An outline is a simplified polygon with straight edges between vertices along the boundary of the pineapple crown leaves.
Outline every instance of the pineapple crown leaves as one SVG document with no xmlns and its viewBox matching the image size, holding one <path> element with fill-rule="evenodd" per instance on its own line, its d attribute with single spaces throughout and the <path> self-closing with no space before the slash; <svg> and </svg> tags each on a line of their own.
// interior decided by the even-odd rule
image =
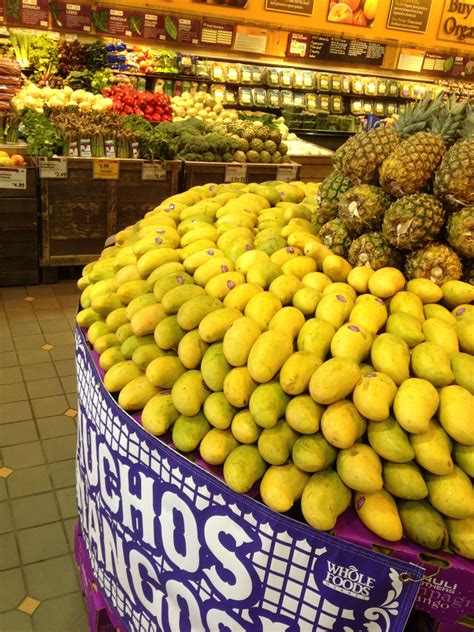
<svg viewBox="0 0 474 632">
<path fill-rule="evenodd" d="M 464 122 L 463 127 L 460 133 L 461 137 L 465 139 L 474 138 L 474 102 L 469 102 L 466 108 L 466 116 Z"/>
<path fill-rule="evenodd" d="M 465 116 L 467 101 L 456 102 L 454 97 L 444 104 L 431 119 L 429 127 L 430 131 L 434 134 L 441 137 L 447 145 L 452 143 L 460 137 L 460 128 Z"/>
<path fill-rule="evenodd" d="M 399 116 L 398 120 L 394 123 L 393 128 L 399 137 L 406 138 L 411 135 L 428 127 L 430 120 L 437 115 L 442 107 L 442 94 L 440 93 L 433 99 L 430 91 L 421 101 L 408 104 L 405 111 Z"/>
</svg>

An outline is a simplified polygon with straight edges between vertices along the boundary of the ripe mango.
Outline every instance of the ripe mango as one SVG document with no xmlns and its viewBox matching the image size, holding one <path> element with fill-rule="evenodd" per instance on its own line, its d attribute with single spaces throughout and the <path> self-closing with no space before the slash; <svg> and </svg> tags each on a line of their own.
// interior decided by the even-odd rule
<svg viewBox="0 0 474 632">
<path fill-rule="evenodd" d="M 270 258 L 265 252 L 256 250 L 248 250 L 238 257 L 235 263 L 235 270 L 245 275 L 247 274 L 249 270 L 254 264 L 259 263 L 266 263 L 270 261 Z"/>
<path fill-rule="evenodd" d="M 252 378 L 246 366 L 241 367 L 237 367 L 230 370 L 225 377 L 223 387 L 224 394 L 229 402 L 231 404 L 237 408 L 243 408 L 248 406 L 251 395 L 257 386 L 257 384 Z"/>
<path fill-rule="evenodd" d="M 291 303 L 295 293 L 303 287 L 302 281 L 296 276 L 287 274 L 283 274 L 273 280 L 268 289 L 273 294 L 281 301 L 282 305 L 287 305 Z"/>
<path fill-rule="evenodd" d="M 252 487 L 264 474 L 267 467 L 256 446 L 250 445 L 242 445 L 235 448 L 226 459 L 223 470 L 224 480 L 230 489 L 238 493 L 247 493 Z"/>
<path fill-rule="evenodd" d="M 225 377 L 232 368 L 225 358 L 223 347 L 223 343 L 214 343 L 207 349 L 203 356 L 200 367 L 203 380 L 204 380 L 210 390 L 215 391 L 222 391 Z"/>
<path fill-rule="evenodd" d="M 178 418 L 179 413 L 173 405 L 171 393 L 162 391 L 151 398 L 146 404 L 142 412 L 141 421 L 143 427 L 154 436 L 160 436 L 164 435 Z"/>
<path fill-rule="evenodd" d="M 352 267 L 345 258 L 332 254 L 331 254 L 323 258 L 322 265 L 322 269 L 325 274 L 330 277 L 333 282 L 346 282 L 348 276 L 352 269 Z"/>
<path fill-rule="evenodd" d="M 274 511 L 283 512 L 289 511 L 301 496 L 308 480 L 309 476 L 303 472 L 295 464 L 290 463 L 278 466 L 272 465 L 265 473 L 260 484 L 260 492 L 264 503 Z"/>
<path fill-rule="evenodd" d="M 328 406 L 324 411 L 321 418 L 321 430 L 324 437 L 331 445 L 340 449 L 350 448 L 365 432 L 367 427 L 366 420 L 359 413 L 353 403 L 346 399 L 342 399 Z"/>
<path fill-rule="evenodd" d="M 361 443 L 357 443 L 347 449 L 340 450 L 337 456 L 337 471 L 343 482 L 351 489 L 369 494 L 381 490 L 383 486 L 382 471 L 382 464 L 380 459 L 376 452 L 369 446 Z"/>
<path fill-rule="evenodd" d="M 109 348 L 114 347 L 119 347 L 120 345 L 115 334 L 110 332 L 103 335 L 96 339 L 93 345 L 94 351 L 100 355 Z"/>
<path fill-rule="evenodd" d="M 322 293 L 313 288 L 303 287 L 294 293 L 292 300 L 294 306 L 297 308 L 306 316 L 310 315 L 315 313 L 316 308 L 322 297 Z"/>
<path fill-rule="evenodd" d="M 203 411 L 206 418 L 212 426 L 221 430 L 227 430 L 230 426 L 233 418 L 238 410 L 230 405 L 222 391 L 211 393 L 204 402 Z"/>
<path fill-rule="evenodd" d="M 280 385 L 285 392 L 291 395 L 298 395 L 307 390 L 311 378 L 315 370 L 320 366 L 322 362 L 318 355 L 307 351 L 297 351 L 289 356 L 280 369 Z"/>
<path fill-rule="evenodd" d="M 360 294 L 368 292 L 368 283 L 370 278 L 374 272 L 374 270 L 368 266 L 357 266 L 352 269 L 348 275 L 347 279 L 347 283 L 356 290 Z"/>
<path fill-rule="evenodd" d="M 470 446 L 474 446 L 474 397 L 469 391 L 461 386 L 455 385 L 451 385 L 441 389 L 439 393 L 440 399 L 439 414 L 438 414 L 441 425 L 445 432 L 454 440 L 464 445 Z"/>
<path fill-rule="evenodd" d="M 188 331 L 179 342 L 177 352 L 179 358 L 184 366 L 188 369 L 193 369 L 198 368 L 205 353 L 209 346 L 208 344 L 201 340 L 198 329 L 193 329 L 195 330 Z"/>
<path fill-rule="evenodd" d="M 244 283 L 233 288 L 225 297 L 223 303 L 225 307 L 229 307 L 237 309 L 243 313 L 247 304 L 252 297 L 256 294 L 263 292 L 263 288 L 253 284 L 248 283 Z"/>
<path fill-rule="evenodd" d="M 178 325 L 184 330 L 189 331 L 198 328 L 199 325 L 202 319 L 213 311 L 222 308 L 223 305 L 221 301 L 215 298 L 202 295 L 189 300 L 180 307 L 176 316 Z"/>
<path fill-rule="evenodd" d="M 167 248 L 163 248 L 150 250 L 147 252 L 141 255 L 136 264 L 136 268 L 142 278 L 148 277 L 154 270 L 159 268 L 163 265 L 170 262 L 179 262 L 179 253 L 174 248 L 171 247 Z"/>
<path fill-rule="evenodd" d="M 279 331 L 267 331 L 262 333 L 251 348 L 248 358 L 247 365 L 249 373 L 254 380 L 258 382 L 268 382 L 273 378 L 293 351 L 293 343 L 291 337 L 286 333 Z"/>
<path fill-rule="evenodd" d="M 459 305 L 464 304 L 462 303 L 468 304 L 474 301 L 474 286 L 469 283 L 456 280 L 452 280 L 444 283 L 441 287 L 443 294 L 443 302 L 449 309 L 453 309 Z"/>
<path fill-rule="evenodd" d="M 90 344 L 94 345 L 95 341 L 102 336 L 108 333 L 111 333 L 111 330 L 105 322 L 100 319 L 92 324 L 89 328 L 87 332 L 87 338 Z"/>
<path fill-rule="evenodd" d="M 144 375 L 140 375 L 127 383 L 120 391 L 118 399 L 118 403 L 125 411 L 135 411 L 143 409 L 146 404 L 153 396 L 157 394 L 157 390 Z"/>
<path fill-rule="evenodd" d="M 390 408 L 397 392 L 396 384 L 390 376 L 381 372 L 369 373 L 362 377 L 355 387 L 353 394 L 353 400 L 354 404 L 360 413 L 369 420 L 379 422 L 385 420 L 389 415 Z"/>
<path fill-rule="evenodd" d="M 347 283 L 343 282 L 334 282 L 327 286 L 323 290 L 323 296 L 327 296 L 329 294 L 339 294 L 346 297 L 350 302 L 355 302 L 357 295 L 353 288 Z"/>
<path fill-rule="evenodd" d="M 203 250 L 196 252 L 189 256 L 184 260 L 183 264 L 185 271 L 189 274 L 193 274 L 196 270 L 201 264 L 206 262 L 215 257 L 224 257 L 224 251 L 217 248 L 208 248 Z"/>
<path fill-rule="evenodd" d="M 147 293 L 147 288 L 146 281 L 142 280 L 132 280 L 124 283 L 118 287 L 116 292 L 118 297 L 123 304 L 127 305 L 135 298 L 142 295 Z"/>
<path fill-rule="evenodd" d="M 321 272 L 311 272 L 303 277 L 302 282 L 304 286 L 310 288 L 315 289 L 322 293 L 324 289 L 332 284 L 332 280 L 325 274 Z"/>
<path fill-rule="evenodd" d="M 100 320 L 100 316 L 90 307 L 80 310 L 76 315 L 76 321 L 79 326 L 83 328 L 87 328 L 91 326 L 96 321 Z"/>
<path fill-rule="evenodd" d="M 393 403 L 394 414 L 401 427 L 408 432 L 415 434 L 425 433 L 428 430 L 431 419 L 437 411 L 439 404 L 439 396 L 437 391 L 429 381 L 418 378 L 410 378 L 401 384 L 398 390 Z"/>
<path fill-rule="evenodd" d="M 147 306 L 152 305 L 157 303 L 156 299 L 152 293 L 147 292 L 135 298 L 127 305 L 126 310 L 126 314 L 129 321 L 131 321 L 132 317 L 139 311 L 143 308 Z"/>
<path fill-rule="evenodd" d="M 134 335 L 141 336 L 153 334 L 158 323 L 165 318 L 167 314 L 162 304 L 156 302 L 141 308 L 132 315 L 130 322 L 131 328 Z"/>
<path fill-rule="evenodd" d="M 254 295 L 247 303 L 245 310 L 245 315 L 255 321 L 259 326 L 262 331 L 266 331 L 272 318 L 282 307 L 281 301 L 274 295 L 267 291 L 263 291 Z"/>
<path fill-rule="evenodd" d="M 474 559 L 474 518 L 473 517 L 461 520 L 457 520 L 448 518 L 446 521 L 449 537 L 450 548 L 457 554 L 470 560 Z"/>
<path fill-rule="evenodd" d="M 175 273 L 179 273 L 183 274 L 185 271 L 184 267 L 182 263 L 178 261 L 174 261 L 166 263 L 152 271 L 150 275 L 146 278 L 147 288 L 148 292 L 153 292 L 154 287 L 156 282 L 161 278 Z"/>
<path fill-rule="evenodd" d="M 129 322 L 127 315 L 126 316 L 127 308 L 125 307 L 121 307 L 108 314 L 106 321 L 107 326 L 110 331 L 116 332 L 119 327 L 124 324 Z"/>
<path fill-rule="evenodd" d="M 211 426 L 202 412 L 193 415 L 189 415 L 180 414 L 176 419 L 172 428 L 172 440 L 177 450 L 185 453 L 194 451 L 198 446 L 207 433 L 211 430 Z"/>
<path fill-rule="evenodd" d="M 256 443 L 263 429 L 255 423 L 253 417 L 248 409 L 237 412 L 232 420 L 231 427 L 232 433 L 239 443 L 248 444 L 252 444 Z"/>
<path fill-rule="evenodd" d="M 305 322 L 304 315 L 296 308 L 292 306 L 283 307 L 283 308 L 273 316 L 268 326 L 268 331 L 280 331 L 289 335 L 293 340 L 298 334 Z"/>
<path fill-rule="evenodd" d="M 385 489 L 381 489 L 380 491 L 368 494 L 359 492 L 355 493 L 354 503 L 357 514 L 362 523 L 370 530 L 383 539 L 390 541 L 397 541 L 401 539 L 403 534 L 403 529 L 399 513 L 394 499 Z"/>
<path fill-rule="evenodd" d="M 291 246 L 287 246 L 278 250 L 272 254 L 270 258 L 273 263 L 275 263 L 281 267 L 285 263 L 290 260 L 293 259 L 302 254 L 302 250 Z M 284 237 L 287 235 L 284 235 L 285 229 L 282 230 L 282 236 Z"/>
<path fill-rule="evenodd" d="M 428 380 L 437 388 L 449 385 L 454 381 L 454 374 L 451 369 L 449 357 L 444 348 L 432 342 L 423 342 L 413 349 L 411 359 L 413 372 L 417 377 Z"/>
<path fill-rule="evenodd" d="M 322 319 L 329 323 L 337 330 L 346 322 L 353 307 L 353 302 L 341 294 L 331 293 L 330 294 L 324 295 L 319 303 L 318 303 L 315 314 L 316 318 Z"/>
<path fill-rule="evenodd" d="M 336 460 L 337 453 L 336 449 L 329 444 L 319 432 L 314 434 L 303 436 L 298 438 L 293 446 L 292 453 L 292 458 L 295 465 L 303 471 L 312 473 L 324 470 L 331 466 Z"/>
<path fill-rule="evenodd" d="M 394 295 L 398 292 L 402 290 L 405 285 L 405 279 L 402 273 L 398 269 L 391 267 L 384 267 L 374 272 L 374 273 L 369 279 L 368 284 L 368 288 L 371 294 L 382 299 L 388 298 Z"/>
<path fill-rule="evenodd" d="M 423 308 L 425 317 L 426 319 L 433 318 L 437 318 L 441 319 L 450 325 L 454 326 L 457 322 L 456 319 L 450 311 L 445 307 L 441 305 L 437 304 L 426 304 Z"/>
<path fill-rule="evenodd" d="M 189 300 L 191 299 L 205 294 L 204 290 L 199 286 L 188 284 L 175 287 L 171 289 L 163 295 L 161 302 L 163 309 L 168 315 L 176 314 L 181 306 Z"/>
<path fill-rule="evenodd" d="M 376 371 L 382 372 L 391 377 L 395 384 L 400 385 L 410 377 L 410 354 L 408 346 L 404 340 L 400 337 L 390 333 L 385 333 L 376 337 L 372 345 L 371 352 L 371 361 Z"/>
<path fill-rule="evenodd" d="M 459 342 L 460 351 L 474 355 L 474 321 L 466 319 L 467 320 L 461 320 L 457 322 L 455 327 Z"/>
<path fill-rule="evenodd" d="M 283 274 L 281 267 L 270 261 L 262 263 L 256 263 L 249 268 L 246 277 L 248 282 L 267 289 L 277 277 Z"/>
<path fill-rule="evenodd" d="M 186 368 L 182 364 L 178 357 L 174 356 L 167 356 L 163 355 L 156 358 L 150 362 L 146 369 L 146 375 L 149 381 L 156 387 L 163 389 L 171 389 L 180 376 L 186 372 Z"/>
<path fill-rule="evenodd" d="M 308 319 L 298 334 L 297 343 L 298 350 L 313 353 L 318 356 L 321 361 L 324 361 L 330 348 L 331 340 L 335 333 L 335 328 L 331 324 L 324 320 L 319 318 Z"/>
<path fill-rule="evenodd" d="M 396 313 L 406 313 L 418 319 L 423 323 L 425 319 L 423 308 L 423 304 L 420 298 L 415 294 L 408 291 L 399 291 L 391 298 L 389 308 L 391 314 Z"/>
<path fill-rule="evenodd" d="M 447 526 L 443 516 L 425 500 L 407 500 L 399 502 L 399 511 L 404 531 L 408 537 L 420 546 L 433 550 L 437 550 L 447 547 L 449 540 Z"/>
<path fill-rule="evenodd" d="M 234 271 L 234 265 L 230 259 L 226 257 L 213 257 L 200 265 L 195 271 L 193 277 L 196 284 L 204 288 L 211 279 L 219 274 Z"/>
<path fill-rule="evenodd" d="M 265 428 L 259 437 L 257 445 L 259 453 L 266 462 L 272 465 L 283 465 L 289 458 L 298 435 L 290 427 L 282 418 L 274 426 Z"/>
<path fill-rule="evenodd" d="M 425 341 L 421 321 L 413 316 L 400 312 L 389 315 L 386 325 L 386 332 L 397 336 L 404 340 L 409 347 L 412 348 Z"/>
<path fill-rule="evenodd" d="M 148 343 L 150 344 L 141 345 L 133 352 L 132 357 L 132 361 L 143 371 L 145 371 L 148 365 L 155 359 L 166 354 L 154 343 Z"/>
<path fill-rule="evenodd" d="M 290 399 L 282 390 L 278 382 L 275 381 L 264 384 L 259 384 L 255 389 L 251 395 L 249 403 L 249 409 L 256 424 L 264 428 L 271 428 L 275 426 L 279 418 L 283 416 Z"/>
<path fill-rule="evenodd" d="M 455 465 L 453 470 L 450 474 L 441 476 L 430 474 L 426 474 L 425 478 L 428 488 L 428 498 L 433 507 L 439 511 L 445 516 L 452 518 L 462 519 L 474 517 L 474 494 L 471 482 L 469 478 L 459 467 Z"/>
<path fill-rule="evenodd" d="M 466 474 L 472 478 L 474 478 L 474 448 L 471 446 L 467 446 L 459 444 L 454 445 L 453 453 L 454 461 Z"/>
<path fill-rule="evenodd" d="M 118 294 L 111 292 L 109 293 L 104 293 L 94 297 L 91 302 L 91 308 L 103 318 L 105 319 L 110 313 L 118 309 L 123 306 L 123 304 Z"/>
<path fill-rule="evenodd" d="M 367 437 L 370 445 L 378 455 L 388 461 L 396 463 L 406 463 L 412 461 L 415 457 L 415 452 L 411 444 L 408 436 L 396 420 L 390 416 L 383 421 L 377 422 L 369 422 L 367 430 Z"/>
<path fill-rule="evenodd" d="M 173 403 L 177 410 L 183 415 L 191 417 L 198 414 L 206 398 L 210 393 L 202 378 L 201 372 L 197 370 L 191 370 L 183 374 L 177 379 L 172 388 L 172 395 Z"/>
<path fill-rule="evenodd" d="M 413 462 L 401 463 L 386 462 L 383 466 L 383 476 L 384 486 L 387 491 L 398 498 L 409 500 L 420 500 L 424 498 L 428 495 L 428 490 L 421 471 L 419 467 Z"/>
<path fill-rule="evenodd" d="M 163 276 L 157 279 L 153 287 L 153 293 L 157 302 L 161 302 L 163 298 L 171 289 L 185 285 L 193 285 L 194 282 L 192 277 L 186 273 L 181 271 L 177 271 L 165 276 Z"/>
<path fill-rule="evenodd" d="M 442 299 L 443 295 L 442 289 L 435 283 L 429 279 L 421 278 L 416 278 L 407 282 L 407 291 L 416 295 L 419 297 L 423 304 L 436 303 Z"/>
<path fill-rule="evenodd" d="M 247 363 L 248 356 L 253 345 L 261 334 L 260 326 L 255 321 L 248 317 L 242 317 L 233 321 L 231 325 L 225 333 L 223 340 L 223 350 L 226 360 L 233 366 L 242 366 Z"/>
<path fill-rule="evenodd" d="M 150 335 L 146 336 L 138 336 L 132 335 L 127 337 L 121 345 L 121 351 L 124 356 L 128 359 L 132 358 L 134 352 L 139 346 L 144 345 L 150 344 L 154 342 L 154 337 Z M 117 338 L 119 339 L 119 329 L 116 333 Z"/>
<path fill-rule="evenodd" d="M 106 372 L 114 365 L 125 360 L 125 358 L 121 352 L 120 347 L 111 347 L 100 355 L 99 362 L 101 368 Z"/>
<path fill-rule="evenodd" d="M 351 491 L 346 486 L 335 471 L 331 469 L 328 469 L 323 471 L 313 474 L 305 486 L 301 499 L 301 510 L 306 521 L 314 528 L 319 530 L 326 531 L 333 529 L 336 523 L 338 516 L 344 512 L 349 506 L 351 501 Z"/>
<path fill-rule="evenodd" d="M 128 322 L 118 327 L 118 328 L 115 333 L 119 342 L 122 344 L 129 338 L 133 336 L 133 332 L 131 326 L 132 325 Z M 133 350 L 132 353 L 133 355 Z"/>
<path fill-rule="evenodd" d="M 138 269 L 137 264 L 131 264 L 124 267 L 118 270 L 112 282 L 107 283 L 106 285 L 109 289 L 105 291 L 115 291 L 127 282 L 144 280 Z M 105 286 L 104 281 L 102 286 L 96 283 L 94 286 L 94 292 L 99 293 L 104 290 L 100 289 Z"/>
<path fill-rule="evenodd" d="M 368 355 L 371 348 L 373 337 L 370 331 L 363 326 L 348 322 L 340 327 L 336 332 L 331 341 L 331 353 L 333 357 L 346 358 L 353 360 L 360 364 Z"/>
<path fill-rule="evenodd" d="M 233 308 L 222 307 L 206 315 L 201 321 L 198 328 L 200 337 L 206 342 L 210 343 L 222 340 L 234 321 L 243 317 L 240 311 Z"/>
<path fill-rule="evenodd" d="M 309 273 L 317 271 L 317 265 L 314 259 L 311 257 L 303 255 L 300 255 L 287 261 L 282 265 L 281 269 L 285 275 L 291 275 L 296 277 L 301 280 Z"/>
<path fill-rule="evenodd" d="M 330 404 L 342 399 L 351 393 L 359 380 L 361 375 L 359 365 L 352 360 L 344 358 L 331 358 L 318 367 L 311 378 L 309 386 L 310 395 L 316 403 L 323 404 Z"/>
<path fill-rule="evenodd" d="M 428 318 L 423 324 L 423 333 L 426 341 L 435 343 L 444 348 L 449 355 L 456 352 L 459 352 L 459 344 L 455 328 L 442 319 L 438 318 Z"/>
<path fill-rule="evenodd" d="M 213 428 L 204 436 L 199 447 L 201 458 L 207 463 L 211 465 L 222 465 L 230 453 L 239 445 L 238 443 L 230 431 L 214 428 Z"/>
</svg>

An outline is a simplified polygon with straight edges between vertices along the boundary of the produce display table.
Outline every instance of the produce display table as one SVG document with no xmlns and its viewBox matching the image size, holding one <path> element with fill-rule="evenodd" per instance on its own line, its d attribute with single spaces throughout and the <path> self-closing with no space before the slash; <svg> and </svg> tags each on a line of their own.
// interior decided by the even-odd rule
<svg viewBox="0 0 474 632">
<path fill-rule="evenodd" d="M 38 203 L 36 167 L 26 167 L 26 183 L 24 187 L 3 188 L 4 184 L 3 179 L 0 189 L 0 286 L 7 286 L 37 284 L 39 280 L 38 208 Z M 2 175 L 8 176 L 12 173 L 20 171 L 24 173 L 23 169 L 1 168 Z"/>
<path fill-rule="evenodd" d="M 77 487 L 81 540 L 80 560 L 89 560 L 91 573 L 84 589 L 88 597 L 100 592 L 111 611 L 115 628 L 133 631 L 209 630 L 216 631 L 224 626 L 234 632 L 259 631 L 314 631 L 341 630 L 357 632 L 366 628 L 379 631 L 403 631 L 424 572 L 419 566 L 350 543 L 270 510 L 249 496 L 235 494 L 219 479 L 219 472 L 210 473 L 195 455 L 189 459 L 176 452 L 169 440 L 158 440 L 142 429 L 139 415 L 129 416 L 103 387 L 97 354 L 89 351 L 83 331 L 76 329 L 76 356 L 78 380 L 78 411 Z M 96 615 L 92 615 L 91 630 L 98 630 Z"/>
<path fill-rule="evenodd" d="M 291 157 L 300 165 L 299 176 L 299 180 L 306 182 L 321 182 L 333 171 L 334 167 L 331 155 L 323 156 L 304 156 L 296 155 Z"/>
<path fill-rule="evenodd" d="M 108 236 L 134 223 L 155 207 L 159 201 L 178 192 L 182 161 L 167 161 L 166 166 L 166 176 L 164 180 L 142 179 L 143 160 L 118 160 L 119 166 L 118 179 L 99 179 L 93 177 L 93 159 L 85 158 L 72 158 L 67 161 L 68 172 L 66 178 L 41 178 L 41 236 L 42 242 L 41 267 L 72 265 L 81 265 L 93 260 L 101 249 Z"/>
<path fill-rule="evenodd" d="M 212 182 L 219 184 L 226 182 L 226 169 L 229 164 L 234 165 L 237 163 L 213 163 L 193 161 L 184 161 L 184 173 L 182 189 L 183 191 L 193 187 L 203 185 Z M 299 164 L 291 162 L 284 165 L 274 164 L 270 164 L 248 163 L 242 166 L 246 166 L 246 182 L 254 182 L 258 183 L 278 179 L 279 167 L 287 167 L 289 163 L 297 166 L 293 179 L 299 180 Z"/>
</svg>

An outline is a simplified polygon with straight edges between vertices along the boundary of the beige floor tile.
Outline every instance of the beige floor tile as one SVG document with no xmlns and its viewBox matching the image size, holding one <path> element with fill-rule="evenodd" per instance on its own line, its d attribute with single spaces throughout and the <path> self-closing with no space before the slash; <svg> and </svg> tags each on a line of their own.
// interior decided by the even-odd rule
<svg viewBox="0 0 474 632">
<path fill-rule="evenodd" d="M 31 365 L 43 363 L 50 360 L 48 352 L 40 348 L 39 349 L 23 350 L 17 351 L 20 366 Z"/>
<path fill-rule="evenodd" d="M 45 600 L 64 595 L 76 592 L 80 589 L 76 576 L 73 559 L 69 554 L 56 558 L 24 566 L 26 586 L 27 593 L 39 600 Z"/>
<path fill-rule="evenodd" d="M 28 396 L 25 386 L 23 382 L 17 382 L 19 383 L 4 385 L 0 386 L 0 401 L 6 404 L 7 403 L 20 401 L 25 400 Z"/>
<path fill-rule="evenodd" d="M 4 447 L 9 446 L 32 442 L 38 439 L 38 436 L 35 424 L 33 420 L 28 420 L 6 424 L 0 424 L 0 447 Z"/>
<path fill-rule="evenodd" d="M 76 434 L 77 430 L 74 420 L 64 415 L 56 415 L 56 416 L 41 418 L 35 421 L 41 438 L 44 439 L 48 439 L 67 435 Z"/>
<path fill-rule="evenodd" d="M 76 492 L 75 487 L 71 487 L 62 489 L 56 491 L 56 495 L 59 503 L 60 511 L 62 518 L 65 519 L 72 518 L 77 515 L 77 509 Z"/>
<path fill-rule="evenodd" d="M 3 368 L 17 366 L 19 363 L 17 355 L 15 351 L 10 351 L 8 352 L 0 353 L 0 367 Z"/>
<path fill-rule="evenodd" d="M 40 326 L 42 332 L 46 335 L 52 334 L 56 334 L 62 332 L 69 332 L 70 330 L 69 324 L 67 318 L 61 318 L 56 320 L 49 320 L 41 321 Z"/>
<path fill-rule="evenodd" d="M 15 609 L 24 598 L 25 594 L 25 587 L 23 577 L 20 567 L 0 572 L 0 586 L 3 588 L 0 591 L 0 612 L 4 612 L 8 610 Z M 6 623 L 5 614 L 0 614 L 0 630 L 7 632 L 11 630 L 21 630 L 21 628 L 12 628 L 6 627 Z"/>
<path fill-rule="evenodd" d="M 37 364 L 22 366 L 21 369 L 24 379 L 27 384 L 34 381 L 49 378 L 56 378 L 57 376 L 55 365 L 52 361 L 48 361 Z"/>
<path fill-rule="evenodd" d="M 69 359 L 73 359 L 75 356 L 75 350 L 74 345 L 70 344 L 55 347 L 49 351 L 51 358 L 55 361 Z"/>
<path fill-rule="evenodd" d="M 35 320 L 36 318 L 41 322 L 45 321 L 63 319 L 64 317 L 64 313 L 58 305 L 57 307 L 52 307 L 45 309 L 38 309 L 34 312 L 35 314 Z"/>
<path fill-rule="evenodd" d="M 50 463 L 49 466 L 50 475 L 55 489 L 59 489 L 72 486 L 75 484 L 75 477 L 76 467 L 74 458 L 65 461 Z"/>
<path fill-rule="evenodd" d="M 8 337 L 4 337 L 0 338 L 0 353 L 10 352 L 15 350 L 15 346 L 12 338 Z"/>
<path fill-rule="evenodd" d="M 76 393 L 77 391 L 77 382 L 76 375 L 72 375 L 70 376 L 65 376 L 60 378 L 60 379 L 64 392 L 68 394 L 69 393 Z"/>
<path fill-rule="evenodd" d="M 7 478 L 6 483 L 10 498 L 14 498 L 21 497 L 48 491 L 52 489 L 49 473 L 49 469 L 47 465 L 40 465 L 32 467 L 14 470 L 12 474 Z"/>
<path fill-rule="evenodd" d="M 5 385 L 12 384 L 20 382 L 23 378 L 22 373 L 19 367 L 8 367 L 6 368 L 0 368 L 0 385 Z"/>
<path fill-rule="evenodd" d="M 12 516 L 10 508 L 8 501 L 0 502 L 0 534 L 10 533 L 13 529 L 13 523 Z"/>
<path fill-rule="evenodd" d="M 31 401 L 33 412 L 36 418 L 53 416 L 63 414 L 69 406 L 65 396 L 63 395 L 57 395 L 35 399 Z"/>
<path fill-rule="evenodd" d="M 57 522 L 22 530 L 17 533 L 21 559 L 23 564 L 27 564 L 48 559 L 67 554 L 68 550 L 67 544 L 61 523 Z"/>
<path fill-rule="evenodd" d="M 33 632 L 33 626 L 31 617 L 27 614 L 20 612 L 17 610 L 13 610 L 0 614 L 0 630 L 4 630 L 6 632 Z"/>
<path fill-rule="evenodd" d="M 88 629 L 86 611 L 83 599 L 81 593 L 77 592 L 70 595 L 59 597 L 43 602 L 33 616 L 35 632 L 86 632 Z"/>
<path fill-rule="evenodd" d="M 65 332 L 49 333 L 45 334 L 46 342 L 56 347 L 68 345 L 74 346 L 74 334 L 70 330 Z M 49 322 L 54 322 L 53 320 Z"/>
<path fill-rule="evenodd" d="M 10 403 L 0 404 L 0 423 L 12 423 L 18 421 L 33 419 L 29 401 L 23 401 Z"/>
<path fill-rule="evenodd" d="M 16 529 L 23 529 L 31 527 L 54 522 L 59 520 L 59 514 L 56 499 L 51 491 L 45 493 L 13 499 L 11 504 L 14 523 Z M 64 500 L 65 504 L 68 501 Z"/>
<path fill-rule="evenodd" d="M 13 532 L 0 535 L 0 570 L 5 570 L 17 567 L 20 563 L 16 542 L 15 538 L 15 534 Z M 0 583 L 3 591 L 4 586 Z"/>
<path fill-rule="evenodd" d="M 45 339 L 42 334 L 38 333 L 39 334 L 34 334 L 18 336 L 15 336 L 13 340 L 15 346 L 18 351 L 34 349 L 38 349 L 45 343 Z"/>
<path fill-rule="evenodd" d="M 48 309 L 57 309 L 60 305 L 55 295 L 51 294 L 53 295 L 42 298 L 36 298 L 33 303 L 33 306 L 36 311 Z"/>
<path fill-rule="evenodd" d="M 56 361 L 54 362 L 58 375 L 61 376 L 76 375 L 76 367 L 75 360 L 73 357 L 72 359 L 62 360 Z"/>
<path fill-rule="evenodd" d="M 41 330 L 38 321 L 24 322 L 19 322 L 11 321 L 9 327 L 13 336 L 20 336 L 27 335 L 40 334 Z"/>
<path fill-rule="evenodd" d="M 61 383 L 57 377 L 50 377 L 45 379 L 36 380 L 26 384 L 30 399 L 35 399 L 63 394 L 63 388 Z"/>
<path fill-rule="evenodd" d="M 53 438 L 44 440 L 42 443 L 46 458 L 49 463 L 53 463 L 74 458 L 76 453 L 76 435 L 68 435 L 68 436 Z"/>
<path fill-rule="evenodd" d="M 43 464 L 45 461 L 41 445 L 37 440 L 33 442 L 20 444 L 3 448 L 3 454 L 4 464 L 14 470 Z"/>
<path fill-rule="evenodd" d="M 5 312 L 9 323 L 35 322 L 37 322 L 37 315 L 33 309 L 30 307 L 26 309 L 19 309 L 9 310 Z"/>
</svg>

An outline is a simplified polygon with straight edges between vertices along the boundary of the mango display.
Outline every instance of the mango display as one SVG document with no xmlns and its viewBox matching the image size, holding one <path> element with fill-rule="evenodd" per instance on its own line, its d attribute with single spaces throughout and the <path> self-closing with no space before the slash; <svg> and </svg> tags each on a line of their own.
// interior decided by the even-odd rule
<svg viewBox="0 0 474 632">
<path fill-rule="evenodd" d="M 78 283 L 81 294 L 77 323 L 84 329 L 104 371 L 104 386 L 127 412 L 142 411 L 142 426 L 157 438 L 169 432 L 177 451 L 188 453 L 199 450 L 201 459 L 214 467 L 222 466 L 225 483 L 235 492 L 246 493 L 258 484 L 263 502 L 275 511 L 287 512 L 300 505 L 305 520 L 316 529 L 331 530 L 351 502 L 362 524 L 384 539 L 397 542 L 403 535 L 430 549 L 444 548 L 473 559 L 474 492 L 471 479 L 474 473 L 474 314 L 472 285 L 456 280 L 440 284 L 422 277 L 409 280 L 395 267 L 352 266 L 322 243 L 311 220 L 318 207 L 317 184 L 269 182 L 264 186 L 229 184 L 199 186 L 165 200 L 140 221 L 117 234 L 116 245 L 105 249 L 97 261 L 87 264 Z"/>
</svg>

